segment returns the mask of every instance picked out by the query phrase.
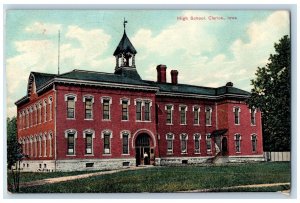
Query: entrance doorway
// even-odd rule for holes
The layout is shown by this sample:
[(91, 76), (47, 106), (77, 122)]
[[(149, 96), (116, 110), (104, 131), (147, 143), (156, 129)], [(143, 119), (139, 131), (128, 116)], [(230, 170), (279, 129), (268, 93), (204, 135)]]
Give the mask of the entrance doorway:
[(136, 165), (150, 165), (150, 161), (152, 156), (152, 151), (150, 145), (150, 136), (147, 134), (140, 134), (136, 139), (135, 143), (136, 157)]
[(224, 137), (222, 139), (222, 155), (227, 155), (228, 150), (227, 149), (227, 139), (228, 138)]

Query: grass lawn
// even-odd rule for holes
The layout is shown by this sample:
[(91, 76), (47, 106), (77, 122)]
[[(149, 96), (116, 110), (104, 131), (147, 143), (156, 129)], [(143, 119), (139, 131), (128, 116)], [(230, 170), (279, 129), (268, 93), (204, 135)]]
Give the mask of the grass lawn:
[[(115, 192), (171, 192), (191, 190), (202, 189), (216, 189), (216, 191), (223, 187), (252, 184), (277, 183), (290, 182), (291, 178), (290, 162), (270, 162), (268, 163), (232, 164), (224, 166), (193, 166), (171, 167), (160, 167), (146, 168), (142, 170), (128, 171), (120, 172), (113, 174), (98, 176), (66, 182), (29, 187), (20, 189), (20, 192), (25, 193), (92, 193), (102, 192), (106, 193)], [(244, 189), (237, 191), (269, 191), (280, 190), (280, 187), (273, 187), (273, 189), (268, 190), (268, 188), (252, 189), (248, 190)]]

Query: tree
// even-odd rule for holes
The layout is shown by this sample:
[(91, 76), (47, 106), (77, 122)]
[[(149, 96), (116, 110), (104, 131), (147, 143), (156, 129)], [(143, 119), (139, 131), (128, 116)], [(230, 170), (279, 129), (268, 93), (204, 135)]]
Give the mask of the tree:
[(25, 157), (27, 156), (22, 153), (22, 148), (17, 139), (17, 130), (16, 117), (11, 118), (13, 119), (7, 118), (7, 166), (10, 171), (13, 178), (13, 191), (19, 192), (20, 170), (20, 161)]
[(291, 87), (290, 83), (291, 73), (291, 61), (290, 38), (286, 35), (279, 40), (279, 43), (275, 43), (275, 54), (271, 54), (269, 58), (269, 63), (267, 63), (265, 67), (258, 67), (256, 74), (256, 79), (250, 81), (254, 88), (251, 91), (251, 97), (248, 101), (249, 106), (259, 108), (262, 113), (263, 132), (264, 148), (265, 151), (281, 151), (290, 150), (291, 125), (290, 120), (291, 116), (290, 111), (290, 105)]

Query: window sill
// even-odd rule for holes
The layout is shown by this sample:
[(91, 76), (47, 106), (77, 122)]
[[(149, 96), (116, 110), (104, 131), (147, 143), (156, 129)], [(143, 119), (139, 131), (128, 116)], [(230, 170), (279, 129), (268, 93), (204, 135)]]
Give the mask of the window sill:
[(68, 120), (76, 120), (76, 118), (65, 118)]
[(94, 156), (94, 154), (85, 154), (84, 156), (88, 157), (89, 156)]
[(181, 152), (182, 156), (183, 155), (189, 154), (186, 152)]
[(129, 118), (128, 120), (121, 120), (121, 122), (129, 122)]
[(173, 152), (167, 152), (167, 155), (173, 155)]
[(166, 123), (166, 125), (173, 125), (173, 123)]
[(180, 124), (180, 125), (184, 126), (188, 124)]
[(200, 124), (192, 124), (195, 126), (200, 126)]
[(236, 152), (236, 154), (241, 154), (241, 152)]
[(77, 154), (71, 155), (66, 154), (68, 155), (65, 156), (71, 157), (75, 157), (76, 155)]
[(111, 119), (102, 119), (102, 121), (111, 121)]
[(131, 154), (120, 154), (123, 156), (129, 156)]
[(101, 154), (104, 156), (111, 156), (113, 154)]
[(84, 120), (89, 121), (93, 121), (94, 119), (93, 118), (89, 119), (85, 118)]
[(194, 152), (194, 154), (197, 154), (198, 155), (202, 153), (198, 152)]
[(149, 123), (152, 121), (150, 120), (151, 121), (146, 120), (136, 120), (136, 122)]
[(206, 124), (207, 127), (211, 127), (213, 125), (209, 124)]
[(236, 126), (239, 126), (241, 124), (237, 124), (235, 123)]
[(255, 127), (257, 125), (255, 124), (251, 124), (251, 126)]

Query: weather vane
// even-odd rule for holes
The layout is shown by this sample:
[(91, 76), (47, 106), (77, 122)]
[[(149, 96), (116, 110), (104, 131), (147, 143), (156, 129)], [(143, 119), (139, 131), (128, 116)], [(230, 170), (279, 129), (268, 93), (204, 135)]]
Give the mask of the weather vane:
[(125, 31), (126, 23), (128, 23), (127, 19), (126, 21), (124, 17), (124, 23), (123, 21), (124, 29)]

